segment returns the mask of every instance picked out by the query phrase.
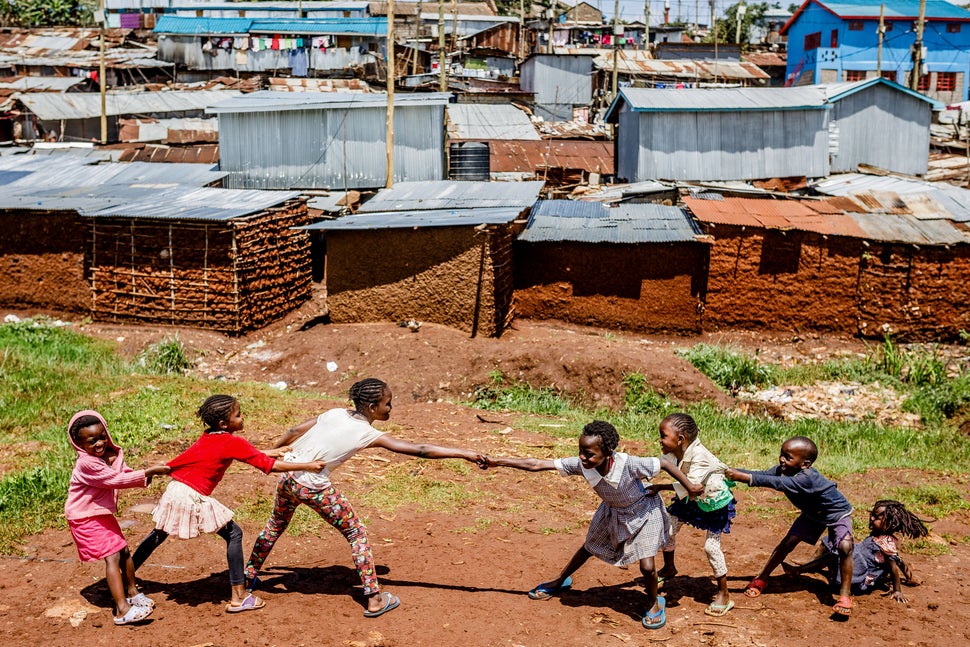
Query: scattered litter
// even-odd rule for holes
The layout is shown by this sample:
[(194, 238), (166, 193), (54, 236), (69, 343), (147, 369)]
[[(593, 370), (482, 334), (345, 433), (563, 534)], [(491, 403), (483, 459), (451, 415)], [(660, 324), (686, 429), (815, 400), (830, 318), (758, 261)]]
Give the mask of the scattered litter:
[(273, 388), (282, 391), (286, 390), (288, 385), (285, 381), (280, 381), (269, 385)]
[(876, 383), (870, 384), (827, 382), (818, 382), (812, 385), (796, 386), (778, 386), (763, 390), (743, 390), (738, 393), (739, 410), (746, 411), (759, 408), (775, 417), (790, 421), (809, 418), (842, 421), (855, 421), (870, 420), (879, 424), (915, 428), (920, 426), (920, 415), (901, 411), (905, 397), (889, 387)]
[(505, 429), (495, 431), (495, 433), (502, 435), (506, 435), (512, 433), (514, 430), (510, 427), (503, 428)]
[(256, 349), (265, 346), (266, 341), (261, 339), (257, 341), (246, 346), (246, 349)]
[(338, 370), (338, 365), (336, 362), (330, 361), (326, 363), (326, 367), (328, 371), (332, 373)]
[(18, 323), (22, 320), (19, 317), (13, 314), (9, 314), (5, 316), (4, 321), (6, 323)]
[(177, 426), (167, 423), (161, 423), (159, 426), (160, 428), (168, 430), (175, 429), (176, 427)]

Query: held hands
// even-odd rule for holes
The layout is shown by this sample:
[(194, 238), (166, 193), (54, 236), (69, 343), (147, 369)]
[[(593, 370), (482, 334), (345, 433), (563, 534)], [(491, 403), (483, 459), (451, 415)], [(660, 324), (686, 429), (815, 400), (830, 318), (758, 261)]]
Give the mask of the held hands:
[(486, 455), (476, 452), (469, 452), (469, 454), (465, 457), (468, 461), (476, 464), (479, 468), (484, 470), (488, 469), (489, 465), (489, 459)]

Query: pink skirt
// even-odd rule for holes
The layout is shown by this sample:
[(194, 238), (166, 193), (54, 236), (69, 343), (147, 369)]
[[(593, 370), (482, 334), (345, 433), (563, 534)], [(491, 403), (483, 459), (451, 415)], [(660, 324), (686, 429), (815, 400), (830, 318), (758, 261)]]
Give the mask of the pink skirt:
[(211, 533), (220, 529), (233, 518), (234, 512), (213, 498), (201, 494), (189, 486), (172, 479), (152, 513), (156, 528), (180, 539), (187, 539), (195, 537), (202, 533)]
[(80, 560), (84, 562), (98, 561), (117, 553), (126, 548), (127, 544), (115, 515), (106, 514), (75, 520), (68, 520), (69, 528), (77, 548)]

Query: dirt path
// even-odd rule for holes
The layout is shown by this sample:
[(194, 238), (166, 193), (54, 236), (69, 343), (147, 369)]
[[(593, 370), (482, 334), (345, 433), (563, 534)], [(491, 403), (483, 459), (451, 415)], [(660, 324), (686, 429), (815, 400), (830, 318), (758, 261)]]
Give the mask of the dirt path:
[[(702, 614), (714, 591), (699, 532), (686, 531), (679, 541), (678, 564), (682, 575), (667, 583), (668, 625), (651, 633), (639, 626), (644, 597), (634, 582), (639, 573), (591, 561), (576, 575), (574, 589), (550, 601), (531, 602), (523, 592), (556, 574), (581, 541), (598, 499), (577, 479), (507, 470), (459, 472), (438, 461), (409, 461), (405, 466), (410, 476), (460, 483), (470, 498), (455, 508), (429, 511), (407, 506), (393, 511), (357, 506), (368, 525), (383, 586), (401, 597), (402, 607), (376, 620), (365, 619), (347, 545), (333, 529), (313, 523), (309, 532), (283, 537), (268, 562), (263, 592), (268, 606), (257, 612), (229, 615), (224, 612), (228, 588), (223, 543), (216, 537), (167, 542), (139, 572), (144, 588), (160, 605), (148, 624), (137, 627), (113, 627), (102, 564), (80, 564), (66, 529), (31, 537), (23, 548), (28, 558), (0, 558), (0, 627), (10, 644), (91, 645), (354, 645), (368, 647), (426, 645), (722, 645), (961, 645), (970, 642), (970, 546), (970, 519), (965, 515), (934, 525), (935, 537), (952, 538), (947, 555), (906, 557), (926, 585), (905, 590), (911, 603), (903, 606), (877, 594), (857, 599), (853, 617), (844, 623), (831, 618), (832, 597), (820, 579), (775, 577), (763, 597), (751, 601), (739, 593), (794, 518), (790, 506), (776, 493), (738, 488), (740, 517), (724, 543), (736, 609), (721, 619)], [(198, 331), (178, 332), (189, 347), (207, 351), (200, 371), (229, 378), (281, 382), (344, 396), (351, 380), (374, 374), (397, 386), (393, 420), (396, 434), (414, 440), (468, 446), (497, 455), (544, 454), (555, 441), (517, 430), (501, 434), (509, 421), (493, 411), (483, 415), (496, 423), (481, 423), (474, 410), (436, 401), (467, 393), (494, 369), (586, 392), (592, 402), (611, 402), (621, 395), (619, 379), (632, 368), (647, 372), (659, 389), (685, 401), (711, 396), (729, 405), (731, 401), (670, 350), (699, 340), (629, 337), (550, 324), (523, 323), (502, 340), (469, 340), (449, 329), (426, 325), (417, 333), (389, 325), (301, 328), (298, 320), (260, 334), (234, 340)], [(890, 485), (945, 482), (970, 494), (965, 477), (882, 470), (846, 479), (840, 486), (854, 503), (872, 502)], [(334, 481), (353, 501), (382, 486), (381, 476), (400, 468), (404, 458), (380, 452), (364, 452), (339, 470)], [(215, 494), (230, 507), (263, 496), (267, 512), (275, 481), (244, 467), (234, 467)], [(152, 490), (122, 494), (122, 522), (132, 547), (151, 529), (147, 509), (160, 493), (158, 484)], [(171, 330), (92, 325), (88, 331), (117, 340), (133, 353)], [(771, 352), (798, 352), (798, 346), (834, 347), (827, 339), (792, 343), (777, 338)], [(258, 514), (241, 519), (246, 551), (262, 525)], [(626, 443), (625, 450), (655, 454), (656, 446)], [(333, 405), (308, 401), (308, 413)]]

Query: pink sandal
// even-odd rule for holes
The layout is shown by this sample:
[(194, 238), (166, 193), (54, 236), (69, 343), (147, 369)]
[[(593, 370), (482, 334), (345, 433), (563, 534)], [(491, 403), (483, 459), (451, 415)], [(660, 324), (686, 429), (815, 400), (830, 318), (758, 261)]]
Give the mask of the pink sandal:
[(749, 583), (744, 592), (747, 597), (755, 598), (761, 596), (766, 586), (766, 582), (760, 578), (755, 578)]

